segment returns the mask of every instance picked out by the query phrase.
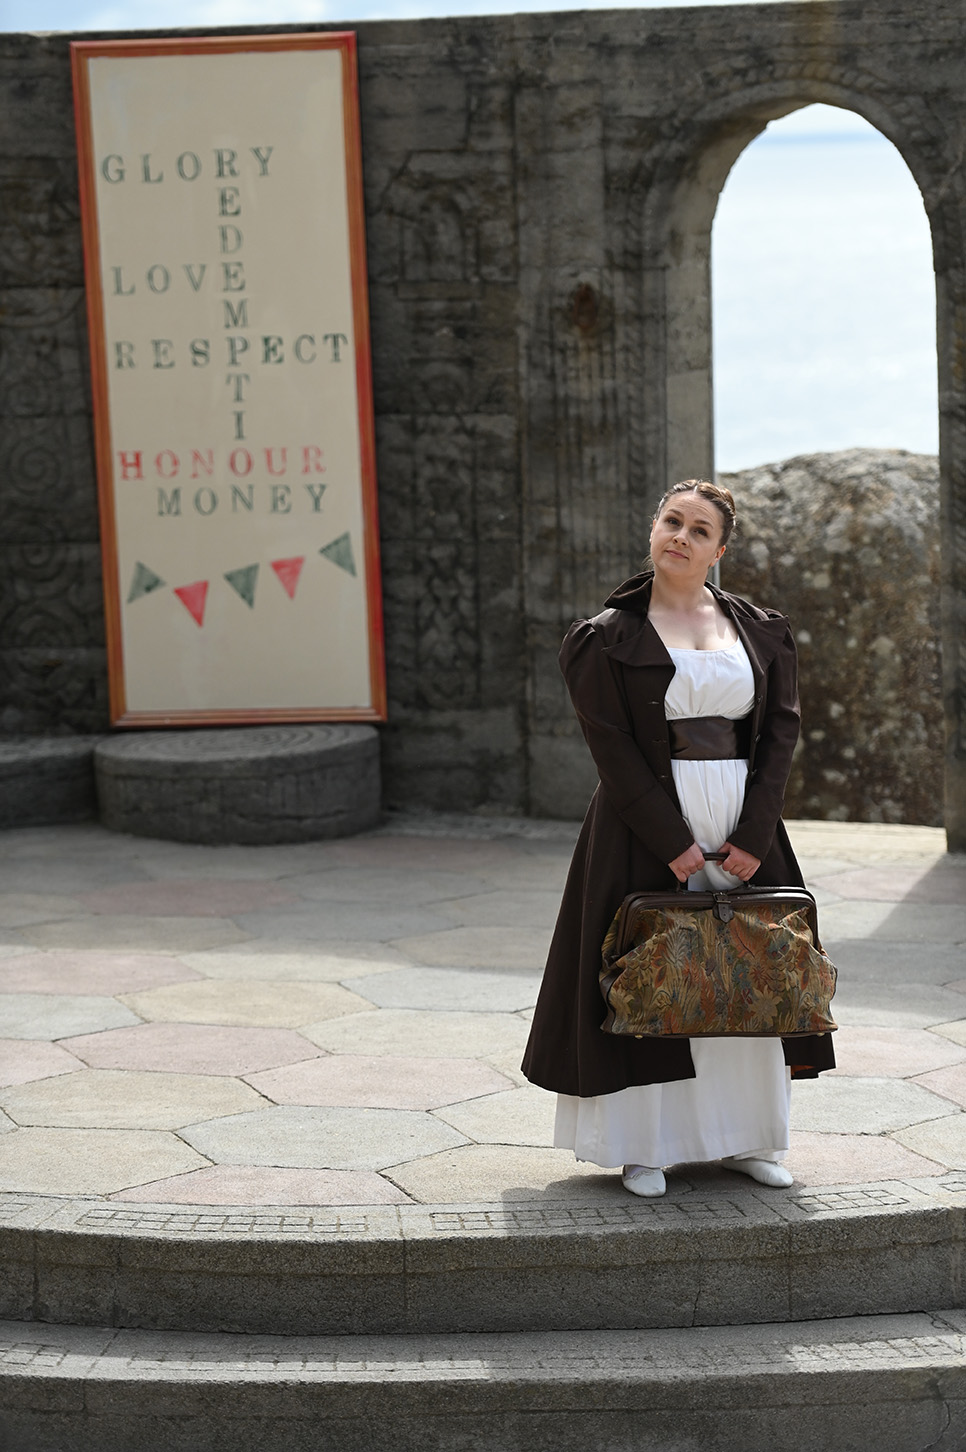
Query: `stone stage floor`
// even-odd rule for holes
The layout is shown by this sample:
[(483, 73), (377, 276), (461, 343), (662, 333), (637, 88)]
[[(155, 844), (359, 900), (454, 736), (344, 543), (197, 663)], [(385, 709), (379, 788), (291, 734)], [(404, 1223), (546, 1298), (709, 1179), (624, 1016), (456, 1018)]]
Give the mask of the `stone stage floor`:
[[(328, 1206), (613, 1200), (616, 1178), (551, 1147), (554, 1096), (525, 1083), (518, 1066), (577, 826), (546, 822), (439, 816), (401, 818), (358, 838), (300, 846), (210, 848), (123, 837), (91, 825), (0, 833), (0, 1192), (155, 1204)], [(800, 1187), (928, 1180), (966, 1167), (966, 857), (945, 856), (943, 833), (919, 827), (793, 822), (790, 832), (820, 906), (823, 939), (841, 974), (835, 1005), (839, 1070), (793, 1088), (791, 1168)], [(669, 1176), (669, 1195), (708, 1182), (708, 1171), (685, 1167)], [(711, 1181), (732, 1188), (736, 1177), (721, 1169)]]

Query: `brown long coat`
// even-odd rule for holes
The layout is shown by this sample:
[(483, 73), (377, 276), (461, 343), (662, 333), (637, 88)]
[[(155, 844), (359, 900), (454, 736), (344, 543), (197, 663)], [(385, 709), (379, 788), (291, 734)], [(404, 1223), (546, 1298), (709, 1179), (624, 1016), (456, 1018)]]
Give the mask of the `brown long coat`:
[[(610, 596), (601, 615), (572, 625), (559, 656), (573, 704), (601, 777), (576, 845), (522, 1067), (530, 1081), (556, 1092), (585, 1097), (610, 1093), (635, 1085), (693, 1078), (694, 1069), (688, 1040), (640, 1040), (602, 1034), (604, 1006), (598, 983), (602, 937), (628, 892), (672, 888), (676, 881), (667, 864), (693, 843), (673, 785), (664, 698), (674, 673), (673, 662), (647, 615), (653, 576), (649, 573), (633, 577)], [(788, 619), (713, 588), (716, 599), (735, 626), (751, 662), (755, 686), (748, 782), (740, 819), (729, 840), (761, 860), (755, 885), (800, 885), (804, 881), (779, 814), (799, 728), (796, 654)], [(785, 1057), (795, 1076), (808, 1077), (835, 1065), (830, 1035), (784, 1040)]]

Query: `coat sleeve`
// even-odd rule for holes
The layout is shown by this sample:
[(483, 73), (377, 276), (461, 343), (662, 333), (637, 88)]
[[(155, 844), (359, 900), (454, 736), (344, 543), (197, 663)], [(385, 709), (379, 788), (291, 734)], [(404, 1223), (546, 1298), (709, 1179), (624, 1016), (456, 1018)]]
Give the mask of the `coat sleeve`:
[(631, 719), (611, 661), (605, 656), (599, 635), (590, 621), (578, 621), (572, 626), (564, 640), (559, 659), (576, 715), (598, 770), (603, 789), (617, 813), (648, 850), (667, 864), (693, 844), (693, 836), (669, 792), (658, 780), (634, 738)]
[(760, 722), (753, 766), (738, 825), (729, 836), (732, 843), (763, 861), (771, 847), (784, 802), (784, 794), (800, 729), (800, 710), (797, 680), (797, 653), (789, 625), (767, 672), (763, 712)]

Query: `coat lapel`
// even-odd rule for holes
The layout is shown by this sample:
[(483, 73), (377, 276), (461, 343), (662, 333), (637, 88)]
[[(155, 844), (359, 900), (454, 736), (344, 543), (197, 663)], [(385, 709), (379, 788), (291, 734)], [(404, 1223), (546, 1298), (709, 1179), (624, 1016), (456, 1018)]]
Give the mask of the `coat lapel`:
[(637, 667), (657, 666), (666, 668), (673, 674), (674, 669), (673, 662), (664, 644), (650, 620), (646, 616), (641, 619), (641, 628), (613, 645), (603, 647), (603, 653), (622, 664)]
[[(733, 622), (748, 654), (757, 686), (761, 683), (788, 629), (788, 620), (784, 617), (759, 619), (734, 609), (730, 597), (713, 586), (709, 586), (721, 607)], [(662, 640), (645, 613), (638, 616), (639, 627), (614, 644), (604, 647), (604, 654), (622, 664), (636, 667), (659, 666), (674, 671), (673, 662)], [(646, 588), (642, 593), (645, 610), (651, 592)]]

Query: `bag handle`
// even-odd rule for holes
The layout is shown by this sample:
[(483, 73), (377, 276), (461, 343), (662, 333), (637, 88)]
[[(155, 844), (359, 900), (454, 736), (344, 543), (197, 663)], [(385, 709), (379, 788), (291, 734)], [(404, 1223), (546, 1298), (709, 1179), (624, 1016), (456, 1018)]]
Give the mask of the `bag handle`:
[[(728, 854), (723, 852), (705, 852), (703, 854), (705, 861), (721, 862), (725, 861)], [(682, 892), (687, 892), (686, 884), (678, 880), (676, 883), (676, 890)]]

